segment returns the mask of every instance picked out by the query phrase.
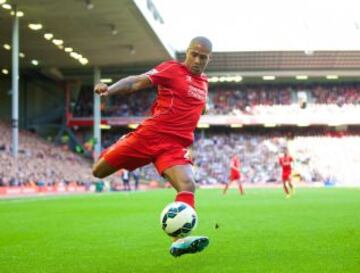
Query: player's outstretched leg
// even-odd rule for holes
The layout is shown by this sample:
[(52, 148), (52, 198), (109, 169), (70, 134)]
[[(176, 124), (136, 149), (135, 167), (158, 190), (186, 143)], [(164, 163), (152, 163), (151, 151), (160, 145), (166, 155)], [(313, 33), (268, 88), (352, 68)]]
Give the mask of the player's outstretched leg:
[(191, 254), (195, 253), (200, 252), (205, 248), (207, 247), (209, 243), (209, 239), (207, 237), (203, 236), (190, 236), (183, 238), (179, 239), (172, 243), (170, 250), (170, 254), (174, 256), (174, 257), (178, 257), (184, 254)]
[[(194, 182), (192, 167), (189, 165), (177, 165), (169, 168), (164, 171), (163, 174), (169, 181), (174, 188), (176, 189), (177, 193), (175, 201), (183, 202), (195, 208), (195, 200), (194, 196), (195, 188), (195, 180)], [(201, 251), (208, 246), (209, 242), (208, 238), (204, 236), (189, 236), (183, 239), (179, 239), (172, 243), (170, 250), (171, 255), (176, 257), (180, 256), (184, 254), (192, 253), (196, 253)]]

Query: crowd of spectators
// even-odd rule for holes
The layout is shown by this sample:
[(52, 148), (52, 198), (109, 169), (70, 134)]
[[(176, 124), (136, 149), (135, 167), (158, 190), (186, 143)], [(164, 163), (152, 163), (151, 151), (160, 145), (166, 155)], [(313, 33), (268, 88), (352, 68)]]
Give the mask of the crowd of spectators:
[(245, 112), (248, 111), (257, 105), (289, 105), (292, 101), (292, 90), (290, 87), (274, 86), (263, 86), (246, 86), (238, 88), (218, 88), (210, 90), (209, 95), (209, 106), (208, 115), (217, 115), (230, 114), (237, 111)]
[(311, 89), (311, 95), (313, 99), (313, 104), (335, 104), (339, 106), (354, 104), (359, 106), (360, 102), (360, 85), (356, 84), (346, 84), (344, 85), (319, 85), (315, 86)]
[(251, 183), (259, 183), (274, 182), (279, 180), (280, 171), (278, 167), (278, 156), (280, 148), (287, 144), (283, 138), (274, 138), (244, 134), (232, 134), (217, 134), (206, 137), (201, 137), (194, 143), (193, 150), (193, 157), (195, 169), (196, 179), (200, 184), (207, 184), (224, 183), (228, 182), (230, 167), (230, 158), (235, 154), (239, 155), (242, 163), (241, 170), (244, 181)]
[[(211, 87), (209, 93), (209, 115), (259, 115), (263, 116), (280, 115), (284, 116), (304, 114), (304, 110), (299, 107), (299, 94), (306, 97), (308, 114), (315, 116), (329, 116), (335, 113), (355, 117), (359, 116), (360, 106), (360, 84), (323, 84), (301, 85), (269, 84), (265, 85), (234, 85)], [(280, 136), (237, 134), (213, 134), (207, 137), (198, 138), (193, 147), (196, 179), (199, 183), (209, 184), (227, 182), (229, 159), (234, 151), (240, 155), (243, 161), (242, 170), (244, 179), (250, 183), (278, 181), (279, 171), (277, 159), (282, 147), (287, 145), (285, 137)], [(59, 147), (43, 140), (31, 132), (20, 131), (20, 140), (19, 159), (15, 160), (11, 155), (10, 146), (11, 140), (10, 136), (11, 130), (9, 126), (2, 122), (0, 126), (0, 158), (2, 163), (0, 167), (0, 185), (47, 184), (76, 182), (81, 183), (93, 181), (90, 170), (90, 162), (68, 150), (66, 145)], [(341, 153), (338, 147), (345, 147), (342, 143), (352, 143), (359, 148), (358, 138), (329, 138), (321, 135), (314, 137), (298, 137), (288, 144), (294, 143), (302, 161), (297, 161), (300, 170), (307, 181), (323, 180), (327, 177), (331, 177), (340, 181), (348, 181), (357, 176), (347, 166), (354, 168), (353, 162), (360, 163), (354, 152), (360, 153), (357, 149), (349, 149)], [(148, 115), (152, 104), (156, 96), (155, 90), (151, 89), (138, 92), (135, 96), (114, 96), (103, 99), (101, 104), (103, 116), (115, 116), (124, 117)], [(93, 108), (93, 92), (84, 89), (79, 94), (78, 100), (73, 105), (73, 116), (92, 117)], [(141, 169), (140, 178), (147, 180), (161, 180), (154, 168), (147, 166)], [(103, 137), (104, 148), (113, 143), (118, 136)], [(333, 153), (327, 154), (321, 149), (323, 143), (327, 143)], [(337, 164), (336, 158), (342, 158), (342, 162), (349, 162), (340, 168), (336, 168)]]
[(43, 185), (75, 184), (85, 184), (93, 181), (94, 179), (91, 175), (91, 166), (89, 161), (78, 155), (68, 150), (66, 146), (57, 146), (40, 138), (40, 137), (33, 133), (21, 130), (19, 133), (19, 149), (18, 158), (15, 160), (11, 154), (11, 129), (9, 125), (0, 121), (0, 177), (0, 186)]
[[(198, 183), (204, 185), (222, 183), (227, 183), (229, 176), (230, 159), (235, 152), (240, 156), (242, 164), (241, 169), (243, 182), (257, 184), (280, 182), (281, 176), (281, 169), (278, 163), (278, 158), (287, 147), (294, 158), (294, 172), (298, 179), (308, 183), (315, 182), (324, 182), (330, 179), (338, 184), (347, 185), (354, 185), (360, 181), (360, 175), (357, 170), (357, 166), (360, 166), (360, 137), (358, 133), (348, 135), (341, 132), (328, 131), (324, 129), (312, 130), (303, 129), (298, 131), (295, 135), (286, 131), (277, 131), (254, 133), (248, 133), (228, 132), (224, 133), (214, 132), (198, 135), (191, 149), (194, 165), (195, 178)], [(149, 165), (142, 168), (140, 172), (142, 179), (149, 180), (162, 180), (153, 166)], [(106, 138), (109, 145), (121, 136), (108, 133)]]
[[(310, 132), (304, 129), (305, 133), (291, 134), (285, 131), (239, 132), (230, 131), (224, 132), (204, 132), (197, 134), (195, 142), (191, 149), (194, 165), (195, 180), (200, 184), (206, 185), (228, 182), (230, 159), (235, 153), (240, 156), (242, 164), (241, 169), (243, 182), (253, 184), (279, 182), (281, 175), (278, 159), (284, 148), (288, 148), (295, 160), (294, 165), (294, 172), (306, 182), (323, 182), (329, 180), (344, 185), (353, 185), (360, 181), (360, 174), (357, 170), (360, 165), (360, 137), (358, 132), (348, 135), (342, 133)], [(0, 167), (0, 186), (39, 185), (65, 185), (69, 183), (88, 184), (97, 180), (91, 174), (91, 162), (69, 151), (63, 146), (55, 146), (30, 132), (20, 131), (20, 143), (19, 156), (16, 161), (11, 155), (10, 144), (10, 126), (0, 121), (0, 158), (2, 163)], [(149, 181), (153, 180), (165, 182), (159, 175), (151, 164), (141, 168), (138, 173), (140, 179)], [(104, 135), (104, 143), (107, 147), (117, 140), (121, 135), (109, 132)]]
[[(280, 84), (278, 85), (243, 85), (223, 87), (211, 87), (209, 92), (208, 111), (208, 115), (216, 115), (255, 114), (262, 109), (267, 109), (273, 107), (273, 112), (280, 106), (283, 108), (289, 107), (293, 105), (298, 106), (299, 98), (299, 93), (303, 94), (306, 98), (308, 104), (312, 106), (307, 109), (309, 111), (316, 111), (318, 107), (340, 107), (352, 105), (360, 106), (360, 84), (333, 84), (289, 85)], [(123, 117), (136, 116), (145, 116), (149, 115), (151, 106), (156, 96), (155, 90), (151, 89), (139, 92), (135, 95), (131, 96), (114, 96), (104, 99), (102, 105), (102, 110), (103, 116), (119, 116)], [(80, 94), (73, 110), (74, 116), (88, 117), (92, 115), (92, 107), (93, 93), (88, 91), (83, 90)]]
[(243, 181), (249, 183), (258, 183), (279, 182), (281, 177), (281, 169), (278, 163), (278, 158), (283, 152), (285, 147), (287, 147), (294, 159), (294, 174), (297, 174), (299, 179), (307, 183), (314, 182), (325, 182), (330, 180), (334, 183), (340, 185), (359, 185), (360, 177), (358, 170), (358, 166), (360, 166), (360, 135), (319, 135), (315, 136), (307, 135), (303, 136), (299, 135), (289, 139), (285, 136), (273, 135), (257, 135), (247, 134), (231, 133), (229, 134), (219, 134), (204, 138), (200, 138), (194, 145), (194, 160), (197, 179), (201, 184), (224, 182), (228, 181), (229, 173), (229, 160), (234, 153), (239, 154), (242, 162), (241, 170), (243, 177)]
[(278, 164), (278, 157), (282, 152), (284, 147), (288, 147), (295, 160), (294, 165), (294, 174), (298, 174), (299, 178), (306, 182), (324, 182), (330, 180), (334, 183), (342, 185), (357, 185), (360, 178), (357, 168), (360, 164), (360, 136), (347, 136), (339, 137), (319, 135), (320, 136), (298, 136), (289, 141), (284, 137), (271, 137), (231, 134), (228, 136), (214, 136), (210, 138), (201, 139), (195, 143), (194, 150), (195, 157), (194, 160), (197, 172), (197, 179), (202, 183), (210, 183), (223, 182), (227, 181), (229, 173), (229, 159), (232, 153), (236, 152), (241, 156), (242, 162), (242, 172), (244, 181), (250, 183), (257, 183), (274, 182), (280, 180), (280, 167)]
[(318, 173), (324, 182), (328, 182), (339, 185), (358, 186), (360, 179), (360, 174), (358, 170), (360, 163), (360, 135), (353, 135), (321, 136), (299, 136), (295, 138), (289, 143), (290, 147), (298, 161), (302, 160), (305, 164), (297, 166), (297, 171), (301, 173), (306, 181), (311, 178), (311, 173), (306, 172), (304, 168), (309, 167), (314, 172)]

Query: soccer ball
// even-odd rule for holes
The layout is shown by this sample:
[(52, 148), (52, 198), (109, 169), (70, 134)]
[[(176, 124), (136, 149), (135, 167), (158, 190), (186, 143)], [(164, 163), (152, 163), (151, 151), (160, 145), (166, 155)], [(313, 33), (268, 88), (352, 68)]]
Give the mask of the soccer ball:
[(161, 226), (165, 233), (172, 237), (178, 238), (182, 238), (187, 236), (196, 228), (197, 224), (197, 215), (195, 211), (192, 207), (185, 203), (181, 202), (173, 202), (166, 206), (163, 210), (161, 214), (160, 221)]

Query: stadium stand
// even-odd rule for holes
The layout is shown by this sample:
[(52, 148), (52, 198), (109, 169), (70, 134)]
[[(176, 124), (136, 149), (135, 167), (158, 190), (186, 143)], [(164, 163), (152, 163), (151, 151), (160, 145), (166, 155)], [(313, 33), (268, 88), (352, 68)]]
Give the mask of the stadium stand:
[(241, 157), (242, 161), (242, 171), (245, 182), (254, 183), (275, 182), (280, 180), (280, 169), (278, 163), (278, 157), (284, 147), (289, 147), (291, 153), (295, 159), (294, 170), (301, 180), (308, 183), (315, 182), (333, 183), (345, 185), (355, 185), (360, 178), (359, 174), (354, 171), (360, 163), (360, 138), (358, 135), (340, 136), (323, 135), (309, 136), (296, 136), (290, 140), (283, 136), (273, 136), (269, 135), (261, 136), (232, 133), (228, 135), (214, 135), (208, 138), (200, 139), (195, 143), (194, 148), (195, 165), (197, 168), (197, 178), (202, 183), (207, 183), (226, 182), (229, 174), (229, 163), (230, 155), (234, 152), (238, 153)]
[[(307, 129), (294, 134), (286, 130), (280, 131), (274, 129), (263, 132), (244, 133), (236, 132), (219, 133), (215, 132), (208, 132), (204, 135), (198, 134), (192, 149), (196, 182), (202, 185), (208, 185), (227, 182), (229, 174), (229, 160), (234, 152), (240, 155), (242, 163), (242, 173), (244, 182), (255, 185), (280, 181), (281, 171), (277, 160), (285, 147), (289, 148), (295, 160), (294, 169), (294, 174), (300, 180), (307, 183), (317, 182), (328, 183), (334, 183), (344, 185), (353, 185), (360, 181), (360, 175), (354, 172), (356, 166), (360, 166), (360, 137), (357, 132), (347, 135), (343, 133), (324, 129)], [(161, 179), (152, 166), (148, 165), (140, 169), (142, 178), (148, 180), (157, 180)], [(121, 136), (110, 132), (105, 134), (105, 143), (109, 145)], [(340, 165), (338, 159), (342, 162)]]
[[(226, 114), (235, 115), (240, 113), (249, 115), (264, 112), (276, 113), (282, 109), (287, 111), (293, 109), (287, 107), (298, 104), (298, 92), (306, 93), (308, 102), (311, 106), (306, 110), (310, 112), (342, 110), (339, 108), (350, 109), (359, 109), (360, 101), (360, 84), (310, 84), (308, 85), (243, 85), (223, 87), (212, 87), (209, 92), (209, 104), (208, 115), (222, 115)], [(145, 90), (133, 96), (120, 97), (116, 96), (107, 99), (102, 106), (102, 112), (104, 116), (120, 116), (124, 117), (135, 116), (147, 116), (156, 94), (153, 90)], [(92, 93), (83, 91), (80, 94), (73, 110), (74, 116), (85, 117), (92, 115)]]
[[(236, 151), (242, 158), (242, 171), (245, 182), (254, 184), (279, 181), (280, 171), (277, 158), (282, 147), (289, 146), (296, 159), (295, 170), (305, 181), (330, 181), (345, 184), (350, 184), (360, 180), (357, 174), (352, 171), (360, 161), (357, 148), (351, 149), (350, 146), (359, 147), (359, 136), (329, 136), (322, 131), (317, 134), (296, 136), (289, 143), (286, 135), (272, 130), (266, 134), (228, 133), (210, 133), (203, 137), (198, 137), (193, 146), (194, 167), (198, 183), (205, 184), (225, 183), (228, 178), (229, 159), (232, 152)], [(226, 85), (212, 87), (209, 93), (209, 115), (283, 115), (281, 116), (304, 114), (304, 110), (297, 105), (298, 92), (306, 92), (308, 103), (306, 111), (309, 115), (326, 116), (335, 112), (355, 116), (360, 112), (360, 84), (315, 84), (299, 85), (279, 84), (273, 85), (258, 84), (254, 85)], [(90, 162), (80, 156), (68, 151), (67, 146), (58, 147), (29, 132), (21, 131), (20, 138), (20, 161), (17, 172), (15, 162), (10, 153), (10, 127), (2, 122), (0, 126), (3, 133), (0, 137), (0, 156), (4, 164), (0, 171), (0, 184), (13, 186), (34, 184), (36, 185), (74, 182), (80, 184), (94, 181), (90, 171)], [(133, 96), (122, 97), (116, 96), (102, 100), (102, 116), (117, 117), (147, 116), (156, 94), (153, 90), (144, 90)], [(93, 94), (84, 89), (73, 104), (72, 111), (75, 117), (92, 117)], [(146, 166), (140, 169), (141, 180), (162, 180), (153, 167)], [(107, 147), (118, 138), (120, 134), (106, 133), (103, 136), (103, 147)], [(335, 158), (344, 158), (344, 162), (351, 162), (334, 166)], [(336, 147), (347, 147), (344, 151), (336, 150)], [(324, 147), (335, 147), (328, 150)], [(83, 136), (82, 140), (90, 139)], [(81, 132), (76, 135), (80, 138)]]
[(17, 161), (11, 155), (10, 147), (11, 143), (11, 129), (9, 125), (4, 122), (0, 122), (0, 157), (2, 164), (0, 171), (0, 186), (21, 186), (64, 185), (72, 184), (79, 185), (84, 185), (94, 180), (89, 170), (90, 166), (90, 162), (84, 158), (68, 150), (66, 145), (59, 147), (42, 139), (34, 133), (22, 130), (19, 135), (20, 141), (19, 157)]

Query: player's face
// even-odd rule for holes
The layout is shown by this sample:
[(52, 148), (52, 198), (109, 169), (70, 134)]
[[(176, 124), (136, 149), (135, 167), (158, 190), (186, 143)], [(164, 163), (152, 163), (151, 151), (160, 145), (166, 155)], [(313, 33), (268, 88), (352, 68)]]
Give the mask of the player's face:
[(204, 71), (207, 65), (210, 60), (211, 54), (208, 49), (200, 44), (196, 44), (191, 46), (191, 47), (187, 49), (186, 54), (185, 64), (193, 74), (199, 75), (200, 74)]

